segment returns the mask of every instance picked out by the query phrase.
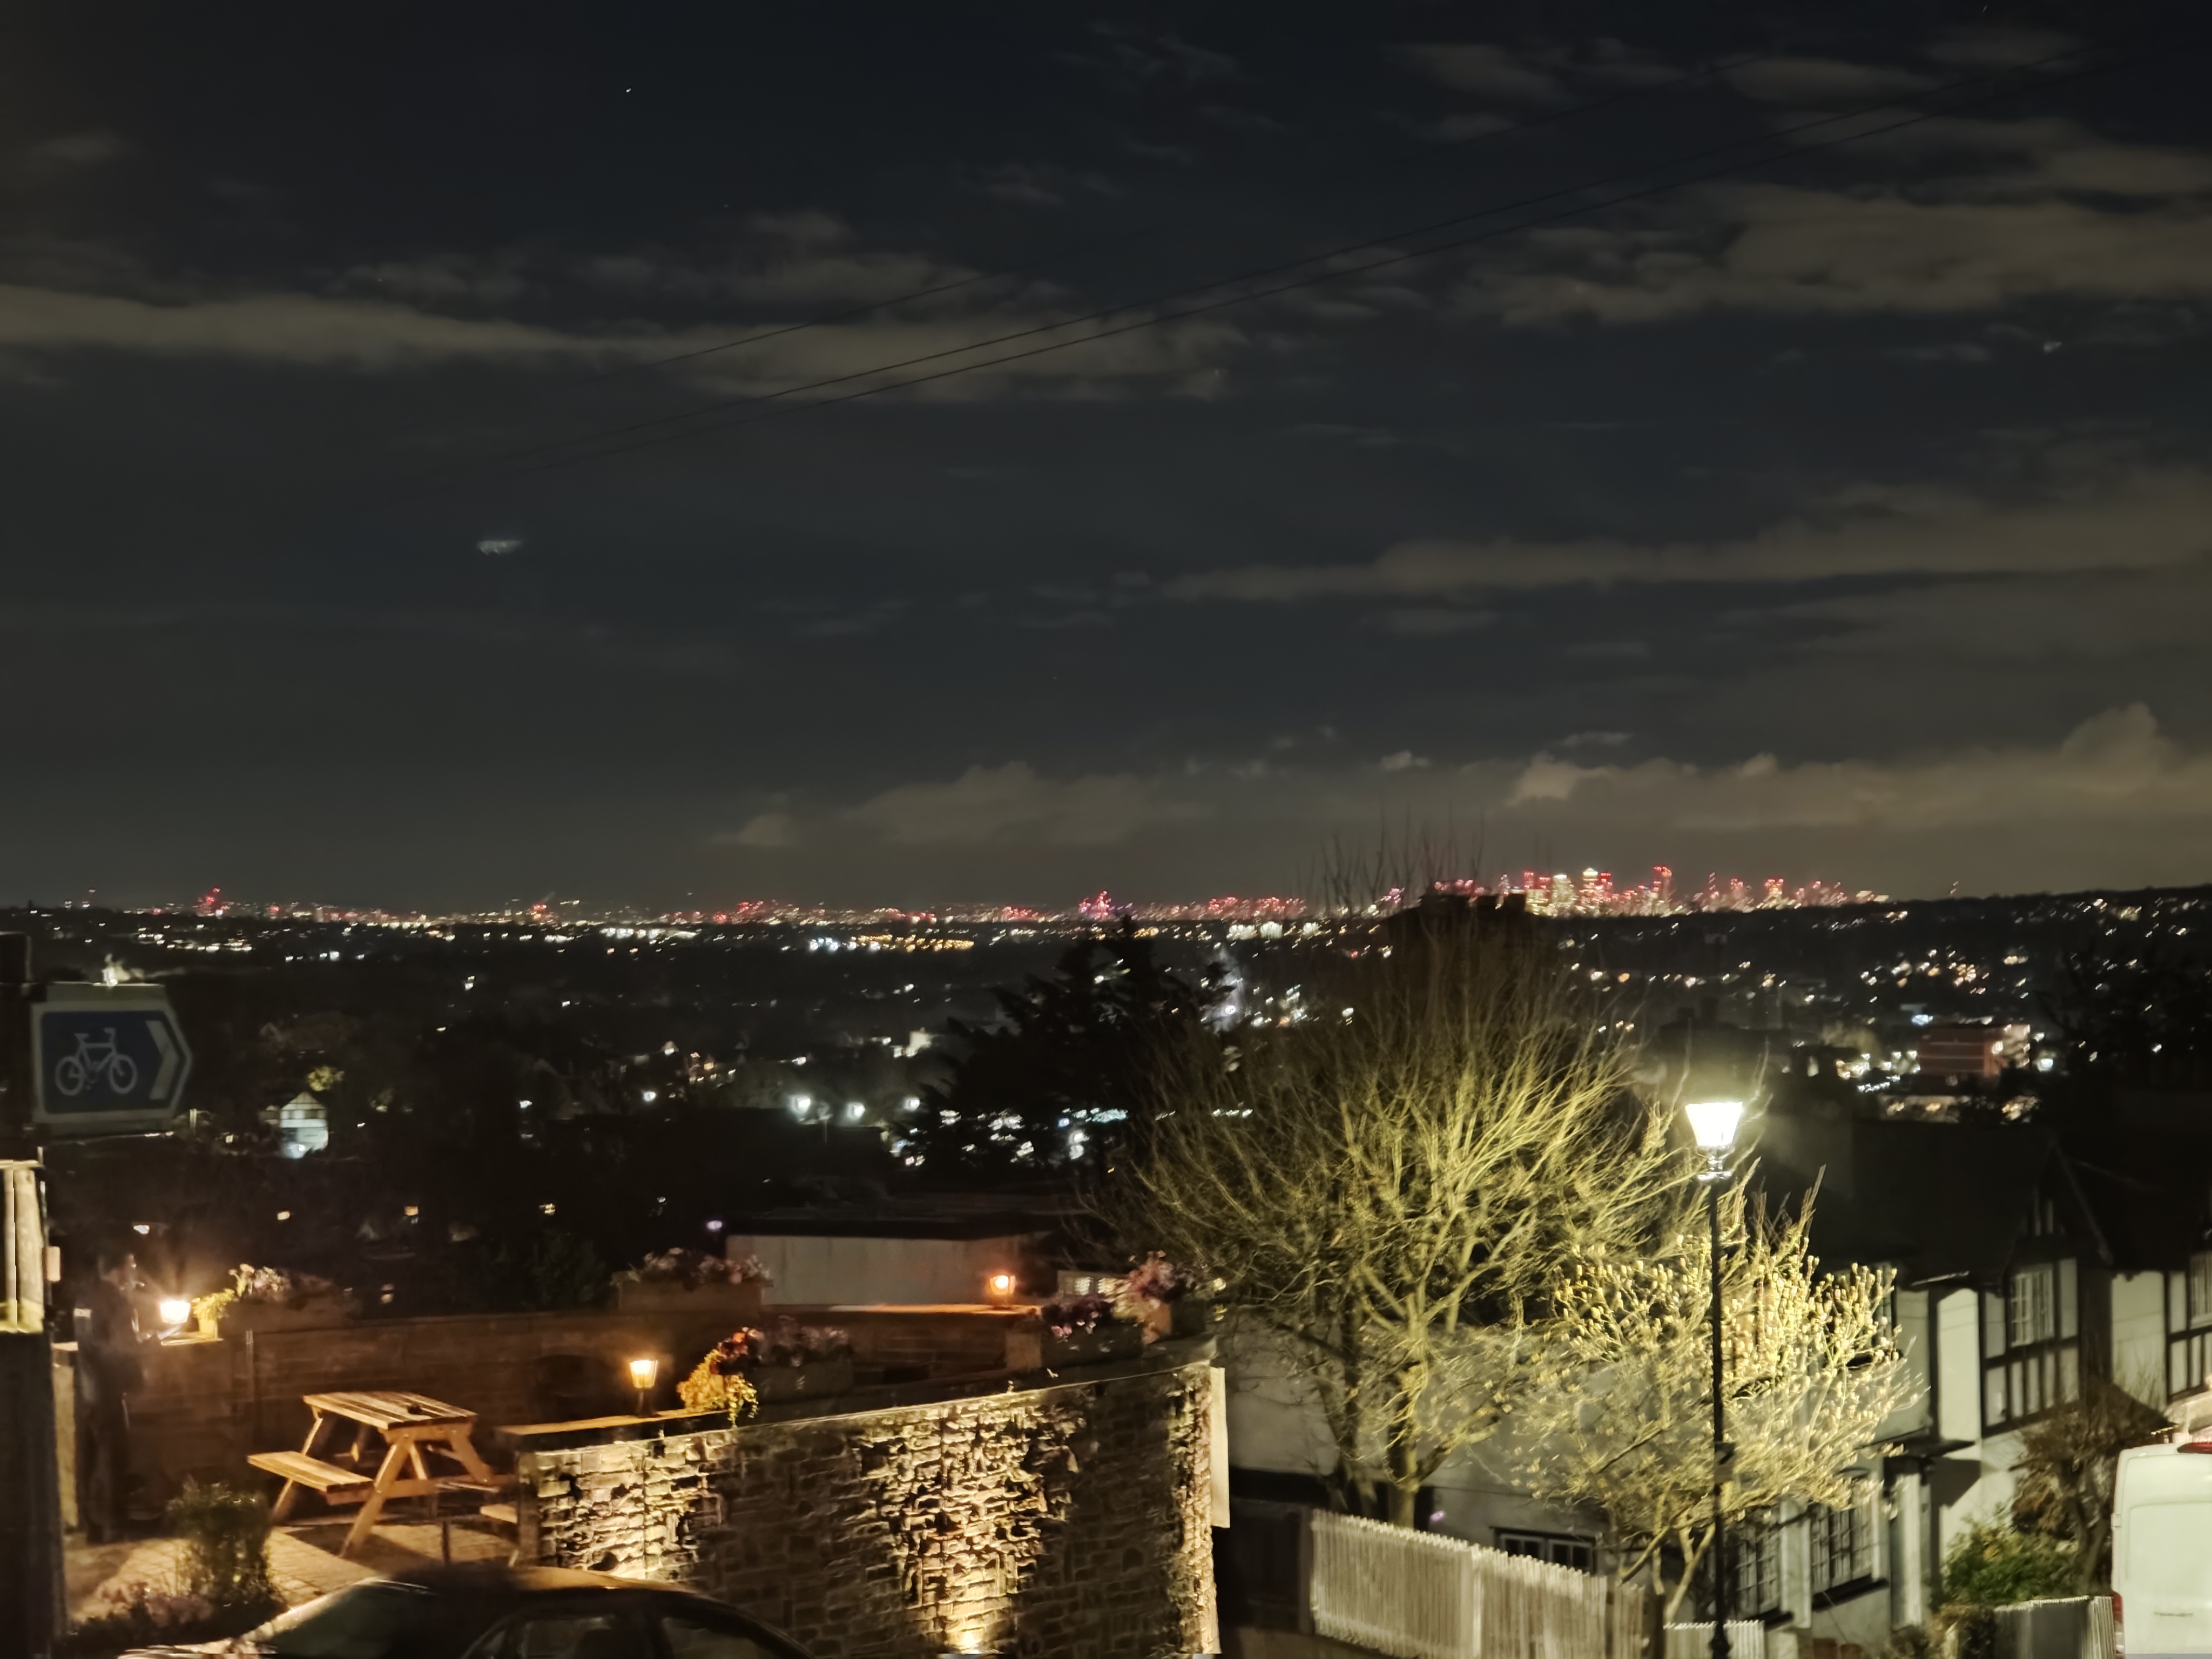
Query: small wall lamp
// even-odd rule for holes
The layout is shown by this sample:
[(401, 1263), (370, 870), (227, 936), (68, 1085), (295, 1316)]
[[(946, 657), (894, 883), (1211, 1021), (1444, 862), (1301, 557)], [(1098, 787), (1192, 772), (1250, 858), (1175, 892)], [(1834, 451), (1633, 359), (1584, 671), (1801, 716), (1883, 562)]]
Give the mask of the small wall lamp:
[(629, 1360), (628, 1368), (632, 1384), (636, 1392), (636, 1415), (647, 1415), (648, 1398), (656, 1383), (659, 1363), (655, 1357), (641, 1357)]
[(189, 1299), (182, 1297), (163, 1297), (158, 1303), (158, 1312), (164, 1328), (173, 1331), (182, 1328), (191, 1318), (192, 1304)]
[(990, 1274), (986, 1280), (987, 1293), (992, 1302), (1003, 1303), (1011, 1301), (1017, 1289), (1017, 1278), (1010, 1272), (1000, 1271)]

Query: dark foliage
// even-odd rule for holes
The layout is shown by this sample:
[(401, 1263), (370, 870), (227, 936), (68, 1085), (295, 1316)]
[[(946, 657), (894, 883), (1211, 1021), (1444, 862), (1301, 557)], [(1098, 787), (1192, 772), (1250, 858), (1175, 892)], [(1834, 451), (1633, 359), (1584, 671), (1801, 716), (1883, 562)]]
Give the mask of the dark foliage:
[(997, 992), (1000, 1018), (988, 1024), (951, 1021), (947, 1031), (958, 1054), (950, 1079), (926, 1089), (915, 1127), (893, 1150), (935, 1172), (1030, 1176), (1064, 1170), (1081, 1158), (1102, 1164), (1142, 1133), (1149, 1113), (1147, 1081), (1152, 1057), (1202, 1029), (1202, 992), (1158, 962), (1152, 940), (1125, 927), (1121, 932), (1078, 942), (1061, 956), (1050, 978), (1030, 976), (1020, 988)]
[(2071, 1081), (2139, 1088), (2197, 1089), (2212, 1087), (2212, 957), (2146, 943), (2125, 957), (2087, 951), (2068, 955), (2055, 992), (2045, 1000), (2045, 1009), (2060, 1032), (2064, 1073)]

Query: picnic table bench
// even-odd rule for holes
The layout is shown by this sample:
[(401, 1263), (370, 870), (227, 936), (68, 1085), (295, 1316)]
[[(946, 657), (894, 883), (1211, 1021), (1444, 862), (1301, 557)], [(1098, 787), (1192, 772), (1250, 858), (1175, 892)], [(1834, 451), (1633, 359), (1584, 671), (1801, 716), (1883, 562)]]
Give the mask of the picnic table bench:
[[(253, 1453), (248, 1462), (285, 1480), (271, 1515), (279, 1522), (289, 1517), (302, 1492), (314, 1491), (330, 1505), (361, 1505), (339, 1553), (349, 1558), (370, 1535), (388, 1499), (471, 1492), (496, 1497), (508, 1484), (488, 1467), (472, 1443), (477, 1413), (424, 1396), (398, 1390), (311, 1394), (302, 1396), (314, 1419), (301, 1450)], [(319, 1455), (327, 1438), (341, 1437), (347, 1425), (352, 1425), (351, 1448)], [(372, 1439), (381, 1437), (384, 1450), (371, 1469)], [(432, 1459), (454, 1468), (434, 1468)]]

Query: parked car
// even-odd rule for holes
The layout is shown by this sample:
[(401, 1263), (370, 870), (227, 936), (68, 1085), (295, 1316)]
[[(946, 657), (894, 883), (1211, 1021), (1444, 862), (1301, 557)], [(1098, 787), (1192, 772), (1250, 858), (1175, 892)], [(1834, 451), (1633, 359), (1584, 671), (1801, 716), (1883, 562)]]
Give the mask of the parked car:
[(141, 1648), (123, 1659), (173, 1659), (187, 1654), (255, 1656), (258, 1659), (810, 1659), (799, 1644), (766, 1625), (720, 1602), (670, 1586), (593, 1573), (546, 1569), (477, 1570), (455, 1568), (366, 1581), (289, 1611), (244, 1637), (197, 1646)]

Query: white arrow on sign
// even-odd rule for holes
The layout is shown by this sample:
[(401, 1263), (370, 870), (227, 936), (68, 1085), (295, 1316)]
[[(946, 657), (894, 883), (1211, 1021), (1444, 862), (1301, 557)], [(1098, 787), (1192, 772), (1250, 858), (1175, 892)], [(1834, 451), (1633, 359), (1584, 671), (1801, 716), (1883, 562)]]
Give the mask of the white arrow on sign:
[(180, 1057), (179, 1048), (170, 1034), (166, 1020), (156, 1018), (147, 1022), (149, 1031), (158, 1052), (159, 1060), (149, 1097), (154, 1101), (163, 1101), (168, 1098), (179, 1067)]

